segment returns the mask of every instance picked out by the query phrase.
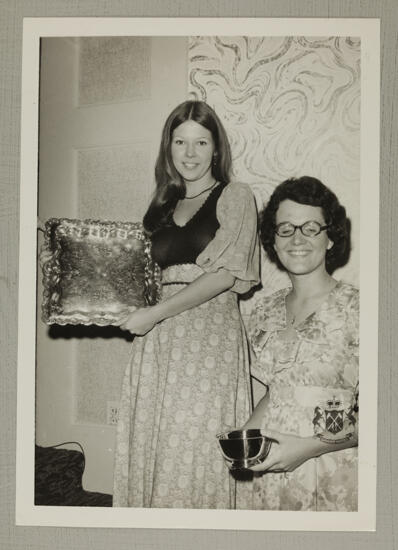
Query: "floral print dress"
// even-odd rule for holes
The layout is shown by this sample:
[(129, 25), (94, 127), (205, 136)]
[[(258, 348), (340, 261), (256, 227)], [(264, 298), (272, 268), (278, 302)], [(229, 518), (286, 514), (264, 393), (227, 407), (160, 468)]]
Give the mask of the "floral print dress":
[[(357, 421), (358, 387), (358, 348), (359, 292), (353, 286), (339, 281), (319, 308), (296, 327), (295, 336), (286, 340), (281, 333), (286, 327), (286, 306), (285, 299), (290, 289), (281, 290), (268, 297), (258, 305), (251, 317), (249, 331), (254, 357), (251, 374), (268, 387), (268, 401), (262, 427), (308, 438), (328, 427), (331, 437), (343, 434), (345, 424)], [(292, 472), (254, 474), (252, 509), (278, 510), (357, 511), (357, 447), (343, 450), (329, 453), (307, 461)]]
[(132, 345), (131, 358), (124, 377), (117, 431), (113, 505), (118, 506), (166, 508), (219, 508), (228, 509), (236, 507), (236, 482), (224, 462), (219, 449), (216, 434), (232, 426), (242, 425), (250, 413), (251, 401), (248, 349), (243, 325), (238, 306), (238, 294), (246, 292), (259, 281), (259, 250), (257, 234), (257, 216), (254, 198), (248, 186), (231, 182), (223, 190), (216, 204), (216, 214), (219, 225), (214, 237), (193, 263), (171, 265), (162, 272), (163, 297), (170, 296), (206, 272), (215, 272), (222, 268), (228, 270), (236, 277), (234, 286), (229, 290), (200, 305), (159, 323), (144, 337), (136, 336)]

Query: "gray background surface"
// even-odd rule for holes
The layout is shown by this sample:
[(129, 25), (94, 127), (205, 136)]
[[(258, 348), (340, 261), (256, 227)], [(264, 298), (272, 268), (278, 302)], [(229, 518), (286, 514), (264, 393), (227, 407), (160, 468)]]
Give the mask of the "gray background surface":
[[(1, 381), (0, 388), (1, 439), (0, 452), (0, 549), (98, 550), (123, 549), (226, 549), (230, 550), (268, 548), (273, 550), (334, 549), (389, 550), (398, 548), (396, 521), (397, 515), (397, 455), (396, 422), (398, 418), (398, 386), (396, 369), (398, 316), (396, 280), (396, 244), (398, 228), (394, 215), (398, 207), (397, 185), (398, 173), (398, 72), (397, 68), (398, 36), (398, 3), (394, 0), (329, 0), (203, 0), (199, 2), (192, 0), (79, 0), (0, 0), (0, 245), (1, 249), (0, 298)], [(18, 250), (19, 150), (21, 84), (22, 18), (31, 16), (41, 17), (72, 16), (201, 17), (375, 17), (381, 19), (381, 58), (382, 80), (381, 111), (381, 174), (379, 340), (379, 387), (377, 533), (266, 532), (226, 531), (151, 530), (15, 527), (15, 453), (17, 345), (17, 302)]]

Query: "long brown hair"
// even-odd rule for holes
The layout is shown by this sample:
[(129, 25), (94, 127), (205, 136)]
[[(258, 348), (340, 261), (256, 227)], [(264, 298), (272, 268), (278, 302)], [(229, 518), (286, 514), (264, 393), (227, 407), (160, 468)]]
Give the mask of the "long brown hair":
[(215, 150), (211, 169), (213, 177), (219, 182), (227, 184), (229, 181), (232, 161), (230, 147), (226, 132), (220, 120), (214, 110), (203, 101), (185, 101), (176, 107), (167, 118), (162, 133), (160, 147), (155, 167), (156, 190), (143, 220), (144, 228), (149, 234), (166, 224), (178, 201), (185, 197), (186, 189), (185, 182), (174, 166), (171, 154), (171, 147), (173, 132), (179, 125), (188, 120), (193, 120), (211, 132), (215, 146)]

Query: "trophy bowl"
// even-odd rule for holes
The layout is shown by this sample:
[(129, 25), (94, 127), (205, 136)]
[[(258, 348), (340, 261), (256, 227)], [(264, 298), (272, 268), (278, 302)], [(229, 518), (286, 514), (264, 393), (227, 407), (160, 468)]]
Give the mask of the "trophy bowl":
[(221, 452), (230, 469), (246, 469), (262, 462), (269, 453), (272, 441), (263, 434), (260, 429), (248, 429), (246, 430), (233, 430), (217, 434), (217, 438), (220, 446)]

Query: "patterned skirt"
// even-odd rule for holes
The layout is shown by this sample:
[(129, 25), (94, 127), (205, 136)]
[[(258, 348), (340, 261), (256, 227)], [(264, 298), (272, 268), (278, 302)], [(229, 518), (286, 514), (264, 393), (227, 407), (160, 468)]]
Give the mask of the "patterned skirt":
[[(235, 292), (225, 292), (205, 303), (160, 323), (144, 337), (135, 337), (130, 360), (123, 380), (116, 448), (113, 505), (120, 507), (187, 508), (215, 508), (228, 509), (236, 507), (236, 482), (226, 466), (219, 449), (216, 434), (229, 428), (242, 425), (250, 415), (250, 386), (248, 357), (245, 334)], [(163, 298), (170, 296), (203, 272), (199, 267), (191, 265), (169, 267), (163, 274)], [(238, 507), (245, 507), (244, 501)]]

